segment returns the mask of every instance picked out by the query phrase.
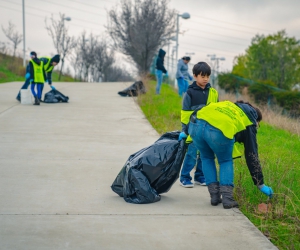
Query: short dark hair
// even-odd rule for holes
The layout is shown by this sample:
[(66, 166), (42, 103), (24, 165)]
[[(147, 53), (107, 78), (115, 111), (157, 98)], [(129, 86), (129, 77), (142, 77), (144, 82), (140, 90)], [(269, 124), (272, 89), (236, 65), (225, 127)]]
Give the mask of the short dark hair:
[(192, 60), (191, 59), (189, 56), (185, 56), (181, 59), (188, 61)]
[(211, 74), (211, 69), (209, 65), (205, 62), (198, 62), (198, 63), (194, 65), (193, 69), (193, 73), (196, 77), (197, 76), (201, 74), (203, 76), (207, 76), (205, 75), (210, 76)]

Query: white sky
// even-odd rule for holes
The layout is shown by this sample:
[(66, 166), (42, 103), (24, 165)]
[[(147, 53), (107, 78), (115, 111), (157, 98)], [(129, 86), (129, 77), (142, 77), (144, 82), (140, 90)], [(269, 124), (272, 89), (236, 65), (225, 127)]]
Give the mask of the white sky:
[[(300, 0), (225, 0), (171, 0), (168, 6), (177, 10), (181, 14), (187, 11), (192, 17), (187, 20), (180, 18), (180, 32), (184, 33), (179, 35), (179, 58), (189, 53), (196, 53), (192, 56), (191, 65), (200, 61), (209, 61), (208, 54), (214, 54), (218, 57), (226, 57), (225, 61), (220, 61), (220, 71), (231, 70), (234, 57), (244, 52), (250, 44), (252, 38), (257, 34), (273, 34), (280, 30), (285, 29), (288, 35), (300, 39), (300, 17), (299, 13), (300, 5)], [(26, 13), (25, 25), (26, 29), (26, 44), (27, 56), (32, 49), (37, 52), (39, 56), (46, 56), (55, 54), (53, 43), (45, 28), (45, 18), (50, 18), (52, 13), (56, 20), (60, 12), (72, 18), (71, 22), (66, 22), (69, 28), (70, 34), (78, 37), (85, 29), (88, 34), (91, 32), (96, 35), (106, 35), (104, 26), (107, 22), (107, 11), (116, 5), (117, 0), (24, 0)], [(22, 6), (22, 0), (0, 0), (0, 24), (7, 28), (9, 20), (15, 25), (21, 35), (23, 31)], [(1, 28), (0, 33), (0, 42), (8, 42)], [(174, 44), (170, 46), (169, 54), (166, 46), (167, 55), (171, 55)], [(22, 42), (17, 49), (22, 53), (23, 46)]]

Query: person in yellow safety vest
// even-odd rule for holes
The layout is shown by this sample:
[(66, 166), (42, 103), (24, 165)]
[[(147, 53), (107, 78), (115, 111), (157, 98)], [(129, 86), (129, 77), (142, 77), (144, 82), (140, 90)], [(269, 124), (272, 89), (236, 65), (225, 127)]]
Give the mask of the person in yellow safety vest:
[[(53, 58), (47, 57), (42, 57), (38, 58), (44, 63), (44, 68), (46, 75), (46, 83), (47, 81), (49, 85), (52, 90), (55, 90), (55, 88), (52, 84), (52, 72), (54, 68), (60, 61), (60, 55), (58, 54), (52, 57)], [(42, 92), (43, 90), (43, 85), (42, 87)]]
[[(229, 101), (223, 101), (216, 103), (211, 103), (200, 110), (191, 116), (188, 132), (196, 146), (200, 150), (200, 154), (203, 165), (203, 169), (211, 199), (211, 205), (215, 206), (222, 202), (225, 209), (234, 207), (238, 207), (238, 203), (233, 199), (233, 189), (234, 185), (233, 180), (234, 176), (233, 171), (233, 160), (232, 155), (235, 142), (244, 143), (244, 151), (246, 162), (254, 184), (263, 193), (271, 198), (273, 194), (272, 188), (264, 184), (264, 179), (259, 159), (257, 141), (256, 136), (259, 123), (262, 119), (262, 113), (258, 108), (254, 107), (248, 102), (238, 101), (234, 103)], [(215, 162), (215, 155), (220, 166), (219, 171), (219, 180), (218, 182), (217, 173)], [(222, 194), (222, 201), (220, 196)]]
[[(188, 88), (184, 95), (183, 100), (181, 114), (182, 131), (179, 136), (179, 140), (187, 137), (188, 131), (188, 126), (190, 121), (190, 117), (193, 112), (198, 109), (212, 102), (218, 102), (218, 93), (215, 89), (210, 86), (209, 80), (211, 73), (211, 69), (209, 65), (205, 62), (199, 62), (193, 66), (193, 76), (195, 80)], [(190, 143), (188, 147), (182, 167), (180, 175), (180, 184), (181, 186), (190, 188), (194, 186), (194, 184), (205, 186), (206, 182), (205, 177), (202, 170), (202, 163), (201, 159), (197, 153), (197, 149), (195, 145), (189, 136), (186, 140), (186, 143)], [(196, 169), (194, 173), (194, 183), (191, 181), (192, 179), (190, 173), (194, 167), (196, 165)]]
[[(33, 95), (35, 99), (34, 105), (40, 105), (40, 101), (42, 92), (42, 87), (45, 81), (45, 77), (44, 65), (43, 61), (39, 60), (37, 57), (37, 56), (36, 52), (31, 52), (30, 55), (31, 59), (29, 62), (29, 72), (30, 76), (29, 81), (31, 85), (31, 90)], [(35, 92), (35, 87), (36, 85), (37, 92)]]

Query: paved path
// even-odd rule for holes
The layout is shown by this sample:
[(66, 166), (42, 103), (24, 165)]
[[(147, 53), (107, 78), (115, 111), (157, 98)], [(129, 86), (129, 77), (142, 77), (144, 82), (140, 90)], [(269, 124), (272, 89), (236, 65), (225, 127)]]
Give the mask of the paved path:
[[(129, 85), (124, 83), (54, 83), (61, 92), (70, 97), (70, 103), (31, 105), (21, 105), (14, 99), (22, 83), (14, 82), (0, 85), (0, 250), (35, 250), (54, 249), (103, 250), (168, 249), (208, 250), (213, 249), (231, 250), (276, 249), (249, 221), (238, 209), (225, 210), (222, 206), (211, 207), (207, 187), (197, 186), (192, 189), (182, 188), (177, 181), (168, 193), (162, 195), (162, 199), (158, 203), (143, 205), (129, 204), (112, 192), (110, 186), (127, 159), (131, 154), (153, 143), (159, 136), (150, 125), (132, 98), (121, 97), (116, 93)], [(45, 91), (49, 90), (49, 86), (45, 86)]]

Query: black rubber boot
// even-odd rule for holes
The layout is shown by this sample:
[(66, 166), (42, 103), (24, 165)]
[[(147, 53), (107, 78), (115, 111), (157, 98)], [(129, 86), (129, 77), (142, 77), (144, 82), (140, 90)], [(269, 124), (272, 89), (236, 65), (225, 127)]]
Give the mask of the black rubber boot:
[(34, 97), (35, 99), (34, 105), (40, 105), (40, 101), (39, 101), (38, 97)]
[(232, 208), (237, 207), (239, 206), (237, 202), (234, 200), (233, 195), (233, 187), (231, 186), (220, 186), (220, 192), (222, 196), (222, 201), (224, 209), (228, 209)]
[(218, 182), (216, 183), (212, 183), (208, 185), (208, 190), (210, 194), (211, 200), (211, 204), (212, 206), (216, 206), (220, 203), (222, 203), (222, 201), (220, 193), (220, 187)]

